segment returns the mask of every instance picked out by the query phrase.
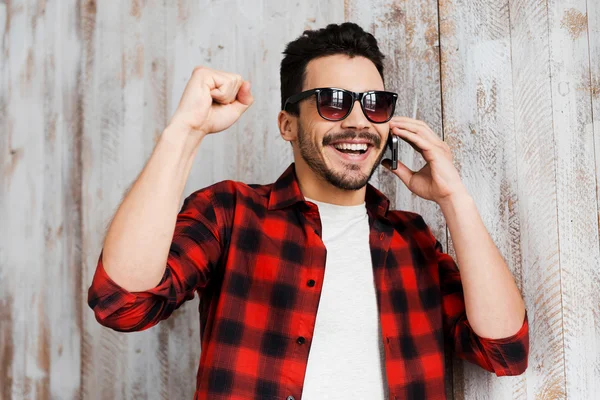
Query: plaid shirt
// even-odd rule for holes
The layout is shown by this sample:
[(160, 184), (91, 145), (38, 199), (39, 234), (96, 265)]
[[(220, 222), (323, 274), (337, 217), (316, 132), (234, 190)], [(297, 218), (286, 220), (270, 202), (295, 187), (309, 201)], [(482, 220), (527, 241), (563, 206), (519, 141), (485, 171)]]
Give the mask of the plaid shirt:
[[(293, 162), (275, 183), (265, 185), (249, 184), (227, 180), (196, 191), (186, 198), (178, 217), (164, 275), (157, 287), (141, 292), (129, 292), (111, 280), (102, 267), (102, 251), (88, 295), (88, 303), (100, 323), (115, 330), (126, 332), (145, 330), (165, 319), (184, 302), (193, 298), (196, 290), (200, 298), (201, 354), (194, 399), (275, 399), (300, 400), (324, 277), (326, 249), (321, 239), (321, 225), (317, 205), (305, 200), (300, 190)], [(527, 367), (529, 346), (527, 313), (519, 331), (512, 336), (500, 339), (483, 338), (474, 333), (466, 317), (460, 273), (454, 261), (442, 248), (420, 215), (409, 211), (389, 210), (389, 200), (379, 191), (368, 183), (365, 198), (370, 229), (369, 243), (385, 352), (385, 369), (391, 399), (445, 399), (444, 351), (451, 350), (458, 356), (500, 376), (522, 374)]]

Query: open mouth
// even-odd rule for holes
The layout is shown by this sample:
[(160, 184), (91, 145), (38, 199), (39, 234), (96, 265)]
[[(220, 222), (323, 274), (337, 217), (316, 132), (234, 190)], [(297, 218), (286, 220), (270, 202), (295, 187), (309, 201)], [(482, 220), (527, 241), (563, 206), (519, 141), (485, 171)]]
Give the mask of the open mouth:
[(355, 155), (365, 154), (368, 150), (370, 146), (367, 143), (359, 144), (338, 143), (331, 146), (340, 152), (346, 154), (357, 154)]
[(361, 161), (365, 160), (373, 147), (371, 144), (365, 143), (359, 143), (361, 144), (353, 143), (336, 143), (331, 145), (327, 146), (332, 148), (336, 151), (334, 152), (343, 159), (350, 161)]

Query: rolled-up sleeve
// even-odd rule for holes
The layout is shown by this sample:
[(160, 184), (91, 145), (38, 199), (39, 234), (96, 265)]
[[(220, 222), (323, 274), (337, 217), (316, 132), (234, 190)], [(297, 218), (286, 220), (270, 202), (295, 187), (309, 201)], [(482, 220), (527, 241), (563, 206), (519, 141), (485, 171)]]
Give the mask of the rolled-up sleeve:
[(498, 376), (519, 375), (525, 371), (528, 365), (529, 345), (529, 332), (527, 310), (522, 325), (516, 333), (508, 337), (495, 339), (485, 338), (477, 335), (469, 324), (466, 314), (462, 284), (459, 270), (456, 263), (450, 255), (443, 252), (441, 243), (434, 238), (436, 254), (438, 261), (440, 277), (440, 285), (442, 293), (443, 321), (446, 340), (453, 349), (456, 356), (480, 366), (486, 370), (494, 373)]
[(221, 230), (219, 228), (219, 220), (212, 203), (212, 196), (206, 188), (193, 193), (186, 198), (178, 215), (172, 241), (167, 259), (165, 271), (161, 280), (155, 287), (145, 291), (131, 292), (120, 286), (109, 277), (104, 269), (102, 257), (104, 249), (100, 252), (95, 273), (91, 285), (88, 290), (88, 305), (94, 312), (96, 320), (104, 326), (123, 332), (140, 331), (150, 328), (169, 316), (186, 301), (193, 298), (196, 290), (200, 290), (208, 285), (211, 276), (219, 263), (222, 252)]

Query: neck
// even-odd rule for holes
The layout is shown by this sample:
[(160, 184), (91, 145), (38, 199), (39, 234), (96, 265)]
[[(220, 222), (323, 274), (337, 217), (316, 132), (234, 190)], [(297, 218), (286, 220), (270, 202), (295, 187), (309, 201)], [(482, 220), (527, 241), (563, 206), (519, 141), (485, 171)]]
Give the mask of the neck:
[(295, 171), (302, 194), (306, 197), (322, 202), (345, 206), (359, 205), (365, 202), (366, 186), (356, 191), (340, 189), (334, 186), (321, 177), (316, 174), (301, 158), (300, 161), (295, 161)]

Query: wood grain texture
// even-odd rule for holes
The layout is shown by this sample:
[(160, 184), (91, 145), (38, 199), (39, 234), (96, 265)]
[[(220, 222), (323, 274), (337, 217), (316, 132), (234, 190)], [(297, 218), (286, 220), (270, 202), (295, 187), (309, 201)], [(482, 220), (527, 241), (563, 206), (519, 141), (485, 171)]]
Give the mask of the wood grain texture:
[[(187, 302), (167, 320), (146, 331), (130, 334), (118, 333), (99, 325), (85, 302), (106, 230), (122, 198), (141, 170), (175, 108), (193, 68), (198, 65), (239, 73), (251, 82), (255, 103), (236, 125), (203, 141), (181, 200), (197, 189), (228, 178), (254, 184), (273, 182), (293, 159), (290, 145), (281, 138), (275, 121), (280, 107), (279, 66), (285, 44), (310, 29), (345, 20), (356, 22), (375, 35), (386, 58), (387, 87), (400, 93), (396, 114), (422, 119), (451, 146), (456, 165), (491, 234), (523, 293), (529, 314), (531, 351), (528, 370), (522, 376), (499, 378), (469, 363), (448, 359), (447, 397), (458, 399), (592, 399), (600, 390), (600, 123), (600, 3), (593, 0), (437, 0), (348, 0), (301, 2), (266, 0), (129, 0), (118, 2), (90, 0), (0, 0), (0, 399), (191, 399), (200, 355), (198, 300)], [(397, 178), (380, 168), (371, 181), (392, 199), (392, 208), (420, 212), (448, 253), (456, 257), (438, 206), (412, 195)], [(421, 156), (402, 141), (401, 161), (415, 171), (425, 165)]]
[[(518, 286), (522, 285), (522, 258), (519, 234), (522, 224), (519, 214), (519, 202), (517, 182), (514, 97), (511, 55), (511, 39), (508, 1), (454, 1), (440, 1), (441, 63), (443, 114), (445, 138), (452, 150), (457, 167), (464, 183), (474, 200), (488, 231), (516, 278)], [(457, 360), (455, 364), (454, 391), (456, 398), (484, 398), (505, 399), (522, 398), (527, 395), (525, 375), (500, 379), (471, 363)], [(453, 246), (449, 245), (449, 252), (456, 260)]]
[(59, 2), (31, 1), (0, 2), (0, 60), (0, 161), (0, 365), (0, 399), (48, 399), (53, 398), (70, 399), (79, 398), (80, 373), (81, 295), (79, 290), (80, 274), (80, 243), (79, 136), (81, 132), (78, 86), (79, 56), (78, 19), (77, 2), (71, 0)]
[[(600, 237), (600, 190), (598, 190), (600, 179), (600, 3), (593, 1), (587, 1), (589, 58), (590, 76), (589, 85), (583, 90), (591, 97), (593, 137), (595, 166), (595, 182), (596, 194), (596, 222), (598, 226), (598, 234)], [(597, 330), (600, 325), (600, 300), (596, 297), (596, 302), (593, 306), (593, 316), (592, 320), (588, 322), (590, 327), (595, 327), (596, 332), (591, 334), (593, 338), (590, 344), (591, 352), (590, 363), (587, 367), (589, 373), (596, 381), (600, 380), (600, 335)], [(590, 285), (597, 297), (600, 286), (600, 262), (595, 265), (591, 264), (592, 273), (590, 279)]]
[(556, 175), (557, 161), (553, 137), (553, 105), (550, 70), (550, 52), (548, 36), (548, 16), (546, 3), (535, 0), (519, 0), (510, 3), (512, 61), (515, 116), (515, 142), (517, 151), (516, 166), (518, 181), (518, 198), (526, 200), (517, 202), (521, 221), (519, 232), (522, 255), (522, 270), (516, 269), (526, 301), (530, 323), (530, 366), (527, 372), (527, 393), (519, 393), (520, 398), (532, 397), (541, 398), (565, 398), (566, 394), (563, 321), (561, 271), (559, 248)]
[(598, 230), (595, 163), (594, 150), (590, 88), (590, 67), (586, 1), (556, 1), (548, 1), (549, 40), (550, 46), (550, 75), (552, 79), (553, 118), (555, 151), (557, 163), (556, 173), (559, 246), (558, 250), (561, 274), (566, 393), (568, 398), (596, 398), (600, 388), (598, 369), (600, 330), (598, 319), (600, 307), (600, 292), (597, 287), (600, 262), (598, 243)]
[[(91, 0), (83, 4), (82, 13), (84, 35), (83, 50), (83, 76), (82, 80), (84, 127), (82, 150), (83, 157), (82, 182), (83, 271), (82, 290), (86, 291), (94, 273), (106, 229), (133, 176), (126, 176), (125, 170), (131, 170), (127, 165), (135, 162), (140, 153), (139, 148), (132, 154), (125, 154), (126, 134), (133, 135), (137, 132), (125, 133), (124, 128), (127, 110), (126, 63), (123, 56), (126, 35), (125, 14), (127, 10), (127, 2), (95, 2)], [(130, 398), (129, 382), (134, 383), (131, 374), (135, 367), (128, 356), (129, 348), (135, 348), (149, 332), (138, 335), (125, 335), (100, 326), (96, 321), (91, 310), (87, 307), (83, 314), (84, 328), (82, 348), (83, 366), (82, 392), (84, 397), (92, 399), (115, 398)]]

